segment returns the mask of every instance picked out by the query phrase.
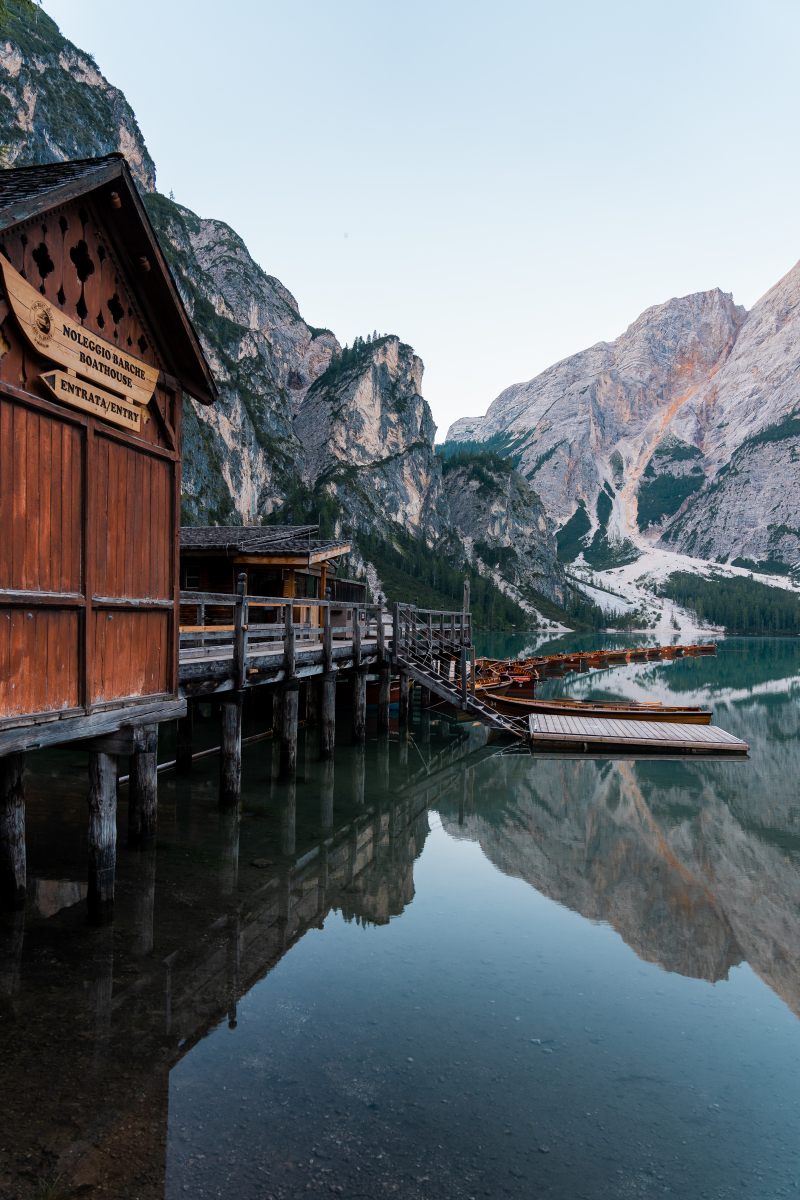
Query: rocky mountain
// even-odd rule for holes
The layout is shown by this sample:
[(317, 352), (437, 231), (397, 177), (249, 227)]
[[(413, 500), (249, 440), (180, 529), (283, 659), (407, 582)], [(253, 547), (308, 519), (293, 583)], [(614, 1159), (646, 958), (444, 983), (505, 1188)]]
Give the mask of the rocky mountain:
[(158, 193), (146, 196), (144, 200), (220, 388), (220, 400), (211, 409), (191, 401), (184, 403), (183, 460), (183, 523), (253, 523), (282, 503), (293, 479), (303, 470), (303, 448), (293, 429), (293, 416), (312, 382), (324, 372), (340, 344), (329, 330), (312, 329), (300, 316), (295, 298), (276, 278), (267, 275), (252, 259), (242, 239), (223, 222), (201, 218)]
[[(415, 579), (430, 575), (431, 603), (442, 603), (440, 558), (456, 568), (485, 572), (485, 587), (496, 592), (495, 576), (510, 595), (507, 617), (524, 621), (514, 581), (521, 572), (489, 569), (471, 548), (487, 531), (471, 503), (457, 504), (458, 521), (452, 521), (453, 480), (447, 490), (434, 446), (435, 427), (422, 391), (423, 362), (398, 337), (362, 340), (344, 351), (331, 330), (312, 328), (303, 319), (290, 290), (255, 263), (242, 239), (224, 222), (201, 217), (155, 191), (155, 168), (126, 97), (103, 77), (93, 59), (64, 38), (53, 21), (40, 10), (28, 14), (13, 0), (0, 34), (0, 134), (8, 167), (122, 151), (132, 170), (219, 385), (220, 401), (209, 410), (187, 399), (184, 405), (182, 518), (185, 523), (252, 523), (270, 519), (309, 520), (321, 513), (326, 531), (382, 540), (402, 557), (415, 559)], [(556, 597), (560, 588), (552, 543), (541, 529), (538, 498), (526, 516), (524, 492), (514, 492), (504, 535), (529, 539), (531, 547), (522, 554), (541, 591)], [(503, 524), (501, 496), (494, 503), (494, 518)], [(357, 550), (350, 569), (364, 568), (364, 558)], [(398, 586), (407, 587), (409, 578), (400, 571)]]
[(80, 50), (62, 36), (55, 23), (43, 11), (25, 12), (13, 1), (0, 29), (0, 124), (4, 167), (15, 167), (123, 152), (142, 192), (155, 191), (156, 171), (131, 108), (122, 92), (112, 86), (101, 74), (92, 56)]
[(523, 475), (512, 468), (511, 460), (494, 453), (463, 453), (443, 457), (444, 490), (449, 501), (452, 524), (461, 535), (470, 557), (484, 573), (491, 573), (501, 590), (509, 586), (516, 599), (524, 604), (543, 595), (562, 606), (565, 598), (564, 580), (556, 559), (555, 530), (542, 502)]
[(357, 342), (351, 353), (336, 355), (326, 371), (309, 386), (298, 406), (293, 429), (303, 449), (302, 479), (309, 487), (331, 499), (351, 527), (390, 536), (397, 524), (421, 538), (432, 548), (446, 531), (449, 514), (440, 465), (434, 451), (435, 427), (428, 404), (421, 395), (423, 364), (417, 355), (394, 335)]
[(520, 470), (540, 494), (550, 515), (559, 522), (564, 559), (581, 554), (599, 568), (630, 560), (639, 550), (655, 544), (716, 561), (786, 570), (800, 562), (800, 500), (797, 459), (800, 412), (796, 378), (800, 365), (800, 263), (748, 312), (718, 289), (672, 300), (647, 310), (615, 342), (598, 344), (559, 363), (528, 382), (511, 386), (499, 395), (482, 418), (457, 420), (447, 433), (448, 441), (481, 443), (514, 455)]

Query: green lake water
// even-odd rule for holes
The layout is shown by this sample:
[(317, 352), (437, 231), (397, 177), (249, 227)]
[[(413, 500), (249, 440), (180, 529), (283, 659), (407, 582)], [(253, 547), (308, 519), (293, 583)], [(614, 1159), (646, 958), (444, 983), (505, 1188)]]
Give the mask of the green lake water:
[[(277, 748), (268, 739), (244, 748), (242, 818), (217, 809), (218, 759), (200, 760), (187, 779), (166, 772), (159, 780), (159, 841), (152, 855), (125, 849), (126, 789), (120, 787), (117, 913), (113, 928), (95, 930), (84, 922), (86, 756), (62, 750), (28, 756), (28, 901), (25, 914), (3, 920), (0, 948), (0, 1196), (44, 1195), (44, 1180), (83, 1189), (72, 1194), (149, 1200), (156, 1197), (292, 1198), (313, 1196), (443, 1198), (759, 1197), (800, 1194), (800, 641), (726, 639), (715, 656), (633, 665), (547, 680), (540, 693), (711, 705), (716, 723), (751, 744), (748, 761), (557, 759), (487, 742), (484, 728), (414, 711), (410, 740), (370, 736), (363, 752), (348, 745), (348, 714), (341, 712), (333, 770), (316, 762), (316, 729), (301, 732), (298, 783), (277, 783)], [(542, 645), (530, 635), (484, 635), (480, 649), (497, 657)], [(544, 650), (631, 643), (630, 635), (559, 638)], [(198, 719), (197, 745), (215, 745), (215, 716), (210, 709)], [(252, 712), (245, 733), (258, 731), (259, 714)]]

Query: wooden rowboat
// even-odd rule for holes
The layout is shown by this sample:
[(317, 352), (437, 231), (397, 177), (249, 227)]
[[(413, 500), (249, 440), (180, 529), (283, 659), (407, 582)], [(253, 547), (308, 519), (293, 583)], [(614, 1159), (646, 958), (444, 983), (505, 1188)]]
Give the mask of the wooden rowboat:
[(541, 713), (584, 716), (605, 716), (619, 719), (667, 722), (686, 724), (710, 724), (712, 717), (711, 711), (693, 707), (685, 708), (651, 704), (597, 702), (568, 699), (541, 700), (519, 696), (496, 695), (487, 690), (483, 697), (503, 715), (524, 715), (530, 713)]

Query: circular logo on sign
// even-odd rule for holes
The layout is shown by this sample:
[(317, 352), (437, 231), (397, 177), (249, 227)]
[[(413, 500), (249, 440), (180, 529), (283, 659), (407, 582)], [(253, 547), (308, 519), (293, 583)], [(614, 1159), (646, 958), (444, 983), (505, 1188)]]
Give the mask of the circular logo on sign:
[(32, 304), (30, 312), (32, 328), (35, 342), (41, 346), (47, 346), (51, 336), (53, 324), (52, 312), (50, 307), (45, 301), (37, 301)]

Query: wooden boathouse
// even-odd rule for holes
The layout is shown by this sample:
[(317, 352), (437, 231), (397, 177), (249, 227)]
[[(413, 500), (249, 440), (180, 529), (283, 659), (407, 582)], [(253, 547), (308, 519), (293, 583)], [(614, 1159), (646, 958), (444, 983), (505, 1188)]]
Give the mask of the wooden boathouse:
[[(189, 526), (181, 529), (181, 589), (186, 592), (236, 593), (240, 573), (246, 576), (246, 594), (296, 599), (294, 623), (309, 623), (313, 608), (303, 601), (328, 600), (341, 603), (331, 613), (333, 624), (342, 623), (345, 603), (367, 603), (367, 583), (339, 577), (339, 560), (351, 550), (351, 542), (338, 539), (320, 540), (318, 525), (299, 526)], [(200, 625), (205, 620), (218, 623), (231, 615), (202, 604)], [(314, 619), (320, 624), (322, 609), (314, 607)], [(277, 620), (277, 609), (272, 609), (264, 617)]]
[(183, 716), (187, 705), (179, 695), (179, 557), (181, 412), (184, 392), (206, 405), (217, 397), (214, 380), (123, 156), (114, 155), (0, 172), (0, 773), (0, 889), (5, 906), (21, 906), (25, 892), (23, 753), (29, 749), (66, 742), (89, 748), (89, 907), (96, 921), (108, 916), (113, 899), (117, 754), (132, 754), (131, 839), (152, 836), (155, 810), (155, 741), (159, 722)]

